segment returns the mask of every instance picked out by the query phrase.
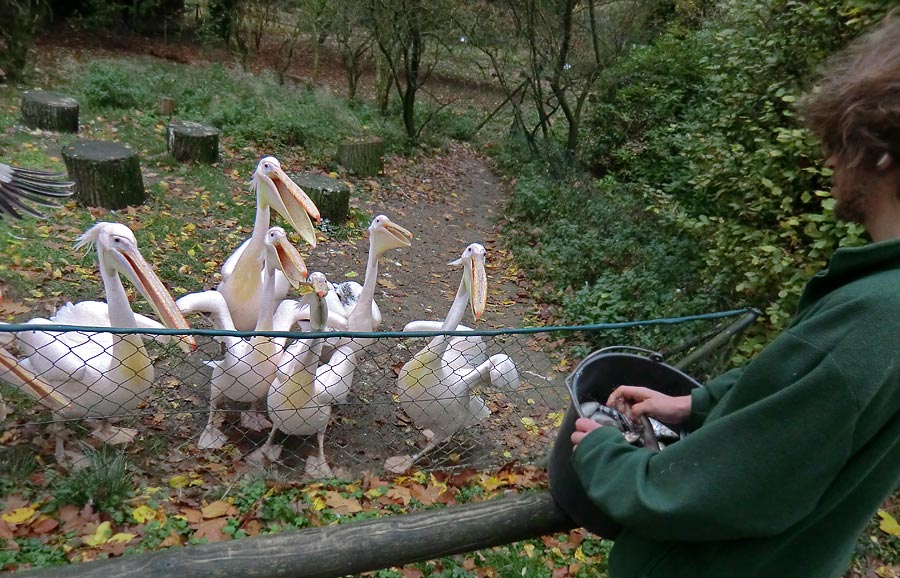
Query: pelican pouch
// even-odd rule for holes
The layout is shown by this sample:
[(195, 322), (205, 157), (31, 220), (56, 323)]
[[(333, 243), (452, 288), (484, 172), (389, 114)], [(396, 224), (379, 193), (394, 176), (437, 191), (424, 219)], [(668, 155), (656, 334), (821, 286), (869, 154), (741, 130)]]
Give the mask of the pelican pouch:
[[(588, 355), (565, 380), (573, 402), (568, 407), (550, 455), (549, 468), (549, 479), (551, 494), (562, 510), (578, 525), (604, 538), (612, 539), (619, 533), (620, 527), (591, 501), (575, 472), (571, 461), (573, 449), (570, 437), (579, 414), (581, 402), (596, 401), (604, 404), (612, 391), (621, 384), (647, 387), (671, 396), (688, 395), (693, 388), (701, 386), (696, 381), (679, 370), (664, 363), (658, 353), (631, 347), (620, 346), (601, 349)], [(677, 426), (665, 424), (683, 437), (686, 433)]]

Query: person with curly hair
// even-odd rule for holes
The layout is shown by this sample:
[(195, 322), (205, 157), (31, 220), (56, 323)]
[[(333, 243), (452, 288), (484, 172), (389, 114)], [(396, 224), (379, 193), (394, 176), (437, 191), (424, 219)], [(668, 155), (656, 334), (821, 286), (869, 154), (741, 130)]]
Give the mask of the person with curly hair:
[(617, 430), (581, 417), (572, 436), (574, 469), (594, 504), (624, 528), (616, 538), (609, 562), (610, 578), (646, 577), (685, 578), (840, 577), (847, 571), (859, 534), (900, 481), (900, 257), (900, 14), (896, 10), (832, 61), (819, 87), (803, 101), (806, 123), (823, 145), (838, 217), (862, 224), (872, 241), (867, 246), (837, 249), (826, 268), (813, 276), (806, 286), (791, 325), (748, 364), (725, 373), (684, 397), (670, 397), (646, 388), (622, 386), (611, 392), (607, 405), (686, 426), (691, 434), (657, 454), (628, 444)]

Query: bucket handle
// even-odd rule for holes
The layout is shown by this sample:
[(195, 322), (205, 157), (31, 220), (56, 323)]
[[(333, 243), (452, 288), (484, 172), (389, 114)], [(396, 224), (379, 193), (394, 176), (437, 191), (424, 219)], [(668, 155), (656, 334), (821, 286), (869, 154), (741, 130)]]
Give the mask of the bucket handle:
[(617, 345), (615, 346), (608, 346), (595, 351), (590, 354), (579, 363), (575, 370), (565, 377), (564, 382), (571, 395), (573, 400), (577, 399), (577, 395), (574, 389), (574, 376), (579, 375), (585, 365), (591, 360), (599, 355), (615, 351), (634, 351), (646, 354), (649, 359), (656, 362), (664, 362), (663, 356), (658, 352), (635, 346)]

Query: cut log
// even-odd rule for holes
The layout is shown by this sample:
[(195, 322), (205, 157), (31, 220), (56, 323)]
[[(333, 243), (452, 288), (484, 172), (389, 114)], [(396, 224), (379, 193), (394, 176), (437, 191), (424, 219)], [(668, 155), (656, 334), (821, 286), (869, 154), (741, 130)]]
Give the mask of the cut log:
[(376, 176), (383, 170), (384, 140), (378, 137), (364, 137), (341, 142), (338, 147), (338, 162), (352, 173), (361, 176)]
[(307, 194), (316, 205), (323, 219), (329, 219), (332, 223), (339, 224), (345, 222), (349, 217), (349, 210), (350, 188), (346, 183), (320, 174), (304, 173), (289, 175)]
[(174, 574), (196, 578), (242, 577), (253, 578), (334, 578), (477, 550), (571, 530), (576, 526), (558, 507), (548, 492), (543, 491), (423, 512), (307, 529), (286, 533), (262, 535), (233, 541), (183, 547), (21, 573), (23, 578), (132, 578), (136, 576), (168, 576)]
[(32, 128), (62, 132), (77, 132), (79, 127), (79, 105), (76, 99), (69, 96), (57, 93), (39, 90), (31, 90), (23, 93), (20, 110), (23, 123), (28, 127)]
[(174, 98), (166, 96), (160, 96), (157, 101), (158, 107), (158, 114), (165, 116), (171, 116), (174, 114), (176, 107), (176, 102)]
[(167, 149), (175, 159), (183, 162), (188, 161), (195, 161), (207, 163), (215, 163), (218, 159), (218, 148), (219, 130), (213, 127), (190, 121), (171, 121), (168, 126)]
[(82, 205), (118, 209), (143, 203), (147, 198), (142, 178), (139, 159), (135, 151), (121, 144), (108, 141), (83, 140), (63, 147), (62, 154), (69, 177), (75, 184), (75, 200)]

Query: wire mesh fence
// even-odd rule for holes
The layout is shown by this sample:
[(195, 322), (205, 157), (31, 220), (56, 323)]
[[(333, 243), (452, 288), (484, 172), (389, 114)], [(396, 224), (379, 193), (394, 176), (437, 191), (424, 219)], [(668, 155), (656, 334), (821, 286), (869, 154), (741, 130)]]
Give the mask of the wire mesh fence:
[[(575, 327), (456, 332), (360, 333), (233, 332), (199, 328), (188, 331), (16, 325), (0, 326), (0, 387), (5, 399), (0, 415), (0, 441), (5, 445), (31, 445), (36, 452), (64, 459), (67, 449), (120, 443), (150, 471), (171, 472), (164, 464), (177, 456), (182, 460), (230, 459), (280, 467), (310, 477), (355, 476), (363, 472), (402, 471), (410, 467), (488, 469), (509, 463), (534, 464), (548, 453), (570, 400), (563, 381), (576, 362), (548, 353), (554, 344), (580, 342), (584, 351), (604, 344), (651, 343), (664, 354), (682, 357), (744, 310), (675, 319)], [(718, 358), (694, 369), (699, 380), (720, 369), (729, 348), (721, 346)], [(185, 347), (185, 334), (196, 340), (196, 349)]]

